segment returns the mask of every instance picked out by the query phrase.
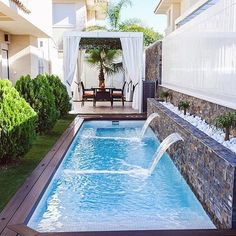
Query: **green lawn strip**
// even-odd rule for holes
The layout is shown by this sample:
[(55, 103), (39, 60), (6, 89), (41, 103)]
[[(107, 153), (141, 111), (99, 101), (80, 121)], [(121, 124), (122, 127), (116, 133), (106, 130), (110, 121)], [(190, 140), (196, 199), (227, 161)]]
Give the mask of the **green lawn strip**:
[(67, 116), (57, 121), (57, 122), (50, 134), (44, 135), (38, 135), (33, 143), (32, 147), (26, 155), (21, 159), (21, 163), (16, 166), (10, 167), (7, 169), (0, 169), (0, 212), (11, 198), (15, 194), (18, 189), (24, 182), (34, 169), (56, 142), (76, 116), (72, 115), (67, 115)]

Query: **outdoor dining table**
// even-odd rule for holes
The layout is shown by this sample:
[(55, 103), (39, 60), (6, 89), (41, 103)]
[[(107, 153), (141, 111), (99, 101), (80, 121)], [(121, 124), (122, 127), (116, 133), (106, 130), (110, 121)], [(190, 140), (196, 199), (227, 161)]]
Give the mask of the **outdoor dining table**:
[(91, 87), (91, 88), (94, 92), (94, 94), (93, 105), (96, 106), (96, 102), (99, 101), (109, 101), (111, 102), (111, 106), (113, 106), (112, 92), (114, 88), (115, 89), (114, 87), (107, 87), (103, 88), (99, 87)]

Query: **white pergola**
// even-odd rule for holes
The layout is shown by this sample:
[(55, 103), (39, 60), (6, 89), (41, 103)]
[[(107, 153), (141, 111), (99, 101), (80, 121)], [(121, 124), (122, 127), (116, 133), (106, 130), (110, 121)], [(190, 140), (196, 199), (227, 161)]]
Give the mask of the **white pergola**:
[(79, 73), (76, 72), (79, 70), (77, 61), (79, 57), (80, 45), (81, 39), (93, 39), (100, 40), (105, 42), (109, 39), (118, 39), (120, 40), (123, 56), (123, 66), (125, 70), (125, 78), (126, 82), (130, 85), (129, 91), (131, 91), (133, 85), (135, 87), (135, 91), (134, 89), (132, 108), (138, 110), (140, 113), (142, 109), (142, 80), (143, 58), (143, 33), (137, 32), (103, 32), (99, 31), (93, 32), (82, 32), (72, 31), (65, 33), (63, 39), (64, 61), (64, 82), (67, 87), (69, 92), (74, 80), (75, 82), (81, 79), (76, 77)]

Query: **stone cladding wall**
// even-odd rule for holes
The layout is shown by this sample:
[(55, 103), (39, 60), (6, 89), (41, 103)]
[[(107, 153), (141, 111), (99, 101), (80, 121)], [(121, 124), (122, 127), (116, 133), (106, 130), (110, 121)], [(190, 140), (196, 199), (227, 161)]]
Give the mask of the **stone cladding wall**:
[(184, 138), (184, 142), (178, 142), (169, 148), (168, 152), (173, 161), (209, 215), (217, 227), (222, 229), (229, 228), (236, 228), (236, 173), (235, 169), (236, 165), (236, 154), (229, 150), (183, 119), (158, 102), (156, 99), (150, 98), (148, 101), (148, 115), (156, 111), (160, 116), (151, 122), (151, 126), (161, 141), (173, 132), (177, 132)]
[(154, 81), (158, 80), (158, 84), (162, 83), (161, 82), (161, 78), (162, 62), (162, 42), (160, 41), (158, 41), (147, 48), (145, 52), (146, 52), (146, 57), (145, 62), (146, 60), (145, 76), (145, 80), (154, 80)]

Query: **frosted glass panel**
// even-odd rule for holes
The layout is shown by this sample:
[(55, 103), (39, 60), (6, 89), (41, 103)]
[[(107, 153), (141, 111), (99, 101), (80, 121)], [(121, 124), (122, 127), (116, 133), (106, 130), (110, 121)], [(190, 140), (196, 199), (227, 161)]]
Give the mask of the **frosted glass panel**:
[(222, 0), (195, 18), (178, 29), (163, 40), (163, 85), (170, 88), (223, 105), (236, 109), (236, 22), (236, 0)]
[(8, 60), (8, 51), (6, 50), (2, 50), (2, 78), (5, 79), (9, 79), (9, 75)]
[(76, 22), (76, 18), (75, 5), (73, 4), (53, 4), (53, 22), (54, 26), (74, 26)]

